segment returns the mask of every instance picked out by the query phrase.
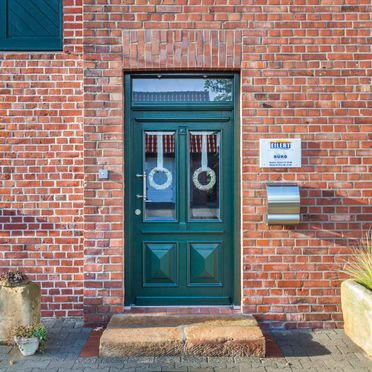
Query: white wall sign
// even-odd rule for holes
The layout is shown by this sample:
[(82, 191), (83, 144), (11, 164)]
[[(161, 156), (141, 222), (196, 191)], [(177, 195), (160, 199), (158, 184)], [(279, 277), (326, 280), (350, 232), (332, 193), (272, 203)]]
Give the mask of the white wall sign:
[(295, 138), (297, 139), (260, 139), (260, 168), (288, 168), (301, 167), (301, 139)]

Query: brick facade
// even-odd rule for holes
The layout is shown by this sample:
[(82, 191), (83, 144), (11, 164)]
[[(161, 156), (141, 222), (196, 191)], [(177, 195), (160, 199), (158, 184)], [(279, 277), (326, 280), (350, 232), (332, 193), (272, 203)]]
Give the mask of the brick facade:
[[(0, 55), (1, 176), (0, 268), (21, 267), (42, 286), (44, 316), (82, 316), (90, 322), (105, 320), (112, 313), (124, 311), (124, 129), (124, 73), (130, 71), (239, 71), (241, 76), (241, 118), (242, 240), (242, 310), (276, 326), (297, 327), (341, 327), (338, 269), (351, 244), (368, 228), (372, 220), (370, 163), (371, 101), (371, 8), (369, 0), (303, 1), (179, 0), (175, 1), (65, 0), (64, 53), (4, 53)], [(301, 187), (302, 223), (295, 227), (268, 227), (265, 221), (265, 186), (268, 181), (296, 181)], [(258, 167), (258, 146), (259, 138), (300, 137), (303, 141), (303, 167), (295, 170), (266, 170)], [(110, 170), (110, 180), (98, 180), (98, 170), (103, 167)]]
[(41, 286), (43, 299), (42, 310), (44, 316), (81, 316), (83, 308), (83, 228), (84, 212), (83, 187), (84, 177), (83, 98), (82, 9), (81, 0), (66, 0), (64, 6), (64, 33), (65, 43), (63, 53), (0, 53), (0, 241), (0, 269), (19, 267)]

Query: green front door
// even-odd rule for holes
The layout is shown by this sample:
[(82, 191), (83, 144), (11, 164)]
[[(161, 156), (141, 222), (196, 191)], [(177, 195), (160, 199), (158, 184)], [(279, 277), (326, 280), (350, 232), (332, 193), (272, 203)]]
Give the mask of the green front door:
[[(127, 155), (129, 159), (126, 182), (127, 200), (126, 216), (127, 234), (126, 294), (127, 304), (144, 305), (225, 305), (234, 303), (234, 271), (238, 269), (234, 260), (234, 112), (232, 97), (228, 102), (199, 102), (190, 104), (175, 102), (175, 94), (165, 95), (164, 102), (153, 102), (159, 99), (159, 94), (146, 96), (141, 90), (141, 97), (135, 91), (126, 95), (131, 105), (127, 121)], [(133, 91), (133, 82), (129, 76), (126, 81)], [(164, 95), (166, 86), (159, 91)], [(143, 96), (148, 101), (143, 103)]]

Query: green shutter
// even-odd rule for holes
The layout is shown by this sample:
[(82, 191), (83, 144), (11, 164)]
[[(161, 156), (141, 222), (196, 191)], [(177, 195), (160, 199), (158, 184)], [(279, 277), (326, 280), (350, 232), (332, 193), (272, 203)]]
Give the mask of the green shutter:
[(0, 0), (0, 50), (28, 51), (49, 50), (62, 50), (63, 45), (62, 40), (62, 0)]

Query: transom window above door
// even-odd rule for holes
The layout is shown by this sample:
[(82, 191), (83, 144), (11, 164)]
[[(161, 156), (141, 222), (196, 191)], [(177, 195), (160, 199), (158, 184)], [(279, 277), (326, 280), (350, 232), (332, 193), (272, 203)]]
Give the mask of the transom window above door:
[(133, 103), (192, 103), (196, 104), (217, 103), (228, 103), (233, 101), (233, 79), (229, 78), (216, 78), (212, 77), (194, 78), (163, 77), (145, 78), (138, 77), (132, 79), (132, 99)]

